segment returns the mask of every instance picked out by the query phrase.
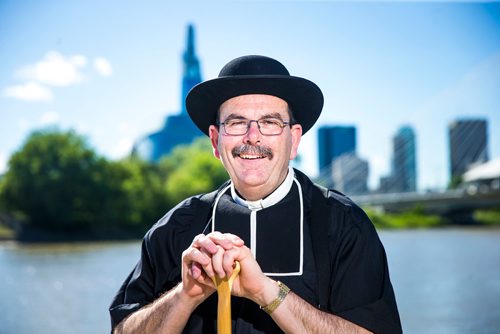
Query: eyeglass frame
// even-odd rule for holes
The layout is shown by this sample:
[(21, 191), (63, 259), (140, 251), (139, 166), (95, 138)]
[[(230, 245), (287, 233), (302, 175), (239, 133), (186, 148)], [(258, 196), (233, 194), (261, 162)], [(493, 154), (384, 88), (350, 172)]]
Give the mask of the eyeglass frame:
[[(264, 136), (278, 136), (282, 134), (285, 127), (288, 126), (292, 127), (295, 123), (290, 120), (287, 122), (280, 119), (282, 118), (265, 116), (256, 120), (247, 119), (243, 117), (230, 117), (226, 118), (223, 122), (216, 122), (217, 126), (222, 126), (226, 135), (231, 136), (242, 136), (247, 134), (251, 126), (252, 122), (256, 123), (260, 134)], [(279, 122), (284, 123), (280, 126), (281, 130), (279, 133), (271, 134), (266, 134), (262, 133), (261, 126), (259, 122), (267, 119), (271, 119), (281, 121)], [(236, 120), (234, 119), (247, 121), (246, 130), (243, 134), (232, 134), (227, 132), (225, 126), (227, 121)]]

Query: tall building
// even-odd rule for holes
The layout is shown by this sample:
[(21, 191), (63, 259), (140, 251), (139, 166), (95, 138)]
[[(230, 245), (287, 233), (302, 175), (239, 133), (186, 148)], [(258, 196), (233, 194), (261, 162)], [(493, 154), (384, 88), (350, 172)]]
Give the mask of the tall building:
[(133, 149), (132, 154), (136, 155), (145, 160), (153, 162), (159, 161), (162, 157), (170, 153), (174, 147), (180, 144), (190, 144), (195, 137), (204, 135), (194, 124), (187, 113), (185, 105), (185, 99), (190, 89), (197, 84), (201, 82), (200, 65), (195, 52), (194, 31), (194, 27), (189, 24), (187, 32), (186, 48), (183, 54), (183, 72), (182, 85), (181, 110), (178, 114), (169, 116), (166, 119), (163, 128), (156, 132), (145, 136), (136, 142)]
[(459, 120), (452, 122), (449, 126), (449, 142), (450, 164), (450, 174), (452, 178), (461, 176), (469, 169), (474, 166), (485, 162), (489, 160), (488, 156), (487, 121), (483, 119), (471, 119), (467, 120)]
[(351, 153), (356, 151), (356, 128), (353, 126), (323, 126), (318, 129), (318, 151), (320, 175), (326, 173), (330, 176), (331, 172), (331, 164), (334, 159), (346, 153)]
[(342, 155), (333, 160), (332, 167), (332, 178), (336, 189), (348, 195), (355, 195), (364, 194), (368, 192), (367, 184), (369, 172), (368, 162), (359, 158), (355, 153), (351, 152)]
[(187, 95), (191, 89), (193, 87), (202, 81), (201, 77), (200, 66), (199, 61), (195, 53), (194, 29), (193, 25), (188, 25), (187, 44), (186, 49), (183, 55), (183, 68), (182, 91), (181, 101), (182, 109), (182, 114), (187, 114), (186, 106), (185, 102)]
[(416, 152), (415, 135), (413, 129), (409, 126), (403, 126), (398, 131), (392, 140), (393, 148), (391, 167), (391, 172), (389, 176), (381, 178), (380, 183), (380, 192), (412, 192), (416, 191)]
[(393, 175), (397, 180), (397, 190), (403, 192), (412, 192), (416, 191), (416, 150), (415, 135), (413, 129), (408, 126), (403, 126), (393, 138), (393, 150), (394, 148), (392, 167), (393, 165)]

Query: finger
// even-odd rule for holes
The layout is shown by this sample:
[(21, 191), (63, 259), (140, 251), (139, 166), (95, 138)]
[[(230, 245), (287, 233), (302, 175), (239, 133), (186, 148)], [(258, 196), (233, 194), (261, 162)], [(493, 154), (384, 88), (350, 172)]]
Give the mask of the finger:
[(225, 251), (223, 257), (222, 262), (222, 266), (225, 272), (230, 277), (234, 269), (235, 263), (235, 261), (239, 259), (240, 255), (240, 248), (235, 248)]
[(193, 241), (193, 242), (192, 246), (201, 249), (203, 249), (208, 253), (212, 255), (216, 253), (217, 253), (218, 249), (217, 250), (217, 245), (209, 235), (205, 236), (206, 235), (198, 235)]
[(203, 271), (201, 267), (198, 263), (194, 263), (194, 261), (189, 268), (189, 272), (194, 279), (199, 280), (197, 279), (201, 277), (199, 276), (203, 276)]
[(204, 271), (199, 265), (194, 264), (193, 263), (192, 268), (193, 273), (196, 273), (196, 275), (193, 275), (193, 278), (200, 283), (204, 283), (206, 278), (206, 275)]
[(198, 234), (198, 236), (197, 234), (193, 240), (192, 244), (190, 245), (194, 245), (200, 238), (206, 236), (203, 234)]
[(210, 278), (214, 277), (216, 273), (215, 272), (213, 266), (212, 254), (208, 254), (205, 249), (201, 249), (200, 252), (204, 254), (205, 256), (209, 258), (209, 260), (207, 263), (201, 264), (201, 266), (205, 274)]
[(198, 263), (203, 266), (204, 265), (206, 265), (210, 263), (210, 256), (198, 249), (194, 247), (191, 247), (184, 251), (182, 255), (182, 259), (184, 263), (189, 264), (194, 262)]
[[(244, 245), (244, 240), (239, 237), (239, 236), (229, 233), (224, 233), (226, 234), (223, 234), (225, 240), (227, 240), (232, 243), (234, 247), (240, 247)], [(230, 247), (226, 248), (229, 249), (229, 248)]]
[(205, 251), (192, 247), (191, 247), (182, 252), (182, 260), (184, 264), (188, 270), (189, 274), (196, 280), (203, 279), (206, 274), (210, 277), (213, 277), (214, 273), (211, 262), (211, 257), (205, 253)]
[(197, 264), (193, 263), (190, 269), (190, 273), (193, 273), (192, 277), (199, 283), (208, 286), (215, 289), (215, 285), (213, 283), (212, 279), (209, 278), (201, 267)]
[(214, 289), (216, 289), (216, 286), (215, 286), (213, 281), (205, 275), (201, 275), (197, 280), (198, 283), (208, 286)]
[(241, 246), (245, 243), (242, 239), (235, 235), (230, 233), (225, 233), (223, 234), (217, 231), (216, 231), (207, 235), (207, 237), (211, 239), (214, 243), (222, 247), (227, 250), (232, 248), (235, 247), (239, 247)]
[(212, 256), (212, 266), (215, 272), (219, 278), (224, 278), (226, 274), (223, 267), (223, 260), (224, 250), (221, 246), (217, 246), (218, 248), (218, 252)]

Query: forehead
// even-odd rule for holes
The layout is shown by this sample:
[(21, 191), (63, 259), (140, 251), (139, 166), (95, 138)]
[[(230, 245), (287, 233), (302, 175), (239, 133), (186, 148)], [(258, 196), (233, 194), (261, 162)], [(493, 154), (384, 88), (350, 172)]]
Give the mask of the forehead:
[(268, 113), (278, 113), (285, 117), (288, 112), (288, 103), (284, 100), (275, 96), (259, 94), (250, 94), (248, 95), (243, 95), (232, 98), (226, 101), (220, 106), (219, 111), (220, 116), (223, 117), (230, 114), (239, 114), (243, 115), (249, 113), (256, 113), (264, 115)]

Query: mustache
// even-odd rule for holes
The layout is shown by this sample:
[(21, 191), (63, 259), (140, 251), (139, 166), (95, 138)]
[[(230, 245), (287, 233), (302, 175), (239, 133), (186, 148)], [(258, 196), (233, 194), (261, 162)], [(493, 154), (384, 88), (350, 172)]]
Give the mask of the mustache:
[(260, 146), (247, 144), (243, 144), (232, 149), (232, 153), (233, 157), (236, 157), (243, 154), (256, 155), (257, 155), (271, 159), (273, 158), (273, 154), (271, 149), (268, 147), (264, 146)]

